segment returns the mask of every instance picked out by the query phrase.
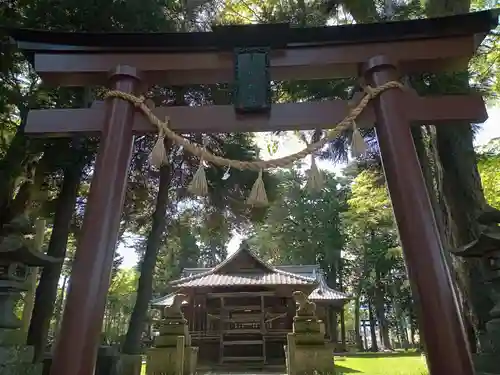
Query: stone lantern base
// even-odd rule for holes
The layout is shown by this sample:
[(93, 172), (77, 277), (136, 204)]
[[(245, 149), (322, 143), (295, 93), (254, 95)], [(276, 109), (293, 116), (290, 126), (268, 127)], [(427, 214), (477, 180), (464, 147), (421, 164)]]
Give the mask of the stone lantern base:
[(43, 370), (43, 363), (32, 364), (34, 356), (34, 348), (30, 346), (19, 344), (21, 336), (19, 331), (5, 330), (0, 330), (0, 375), (41, 375)]

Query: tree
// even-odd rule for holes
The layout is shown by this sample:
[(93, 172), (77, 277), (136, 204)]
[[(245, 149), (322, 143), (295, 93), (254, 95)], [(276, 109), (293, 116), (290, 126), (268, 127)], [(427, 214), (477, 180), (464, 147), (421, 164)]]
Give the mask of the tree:
[[(474, 240), (478, 232), (478, 224), (475, 220), (485, 207), (485, 200), (481, 185), (473, 147), (473, 132), (469, 123), (458, 122), (452, 125), (436, 127), (413, 128), (414, 141), (429, 191), (438, 225), (445, 248), (451, 248), (464, 245)], [(462, 0), (458, 1), (430, 0), (424, 3), (411, 1), (397, 6), (390, 2), (379, 2), (375, 0), (339, 1), (326, 1), (327, 9), (334, 10), (341, 8), (348, 11), (356, 22), (377, 22), (388, 19), (405, 19), (419, 17), (434, 17), (468, 12), (472, 5), (475, 10), (488, 8), (488, 1), (478, 1)], [(466, 71), (450, 75), (436, 75), (430, 74), (408, 77), (408, 81), (421, 94), (465, 93), (470, 91), (469, 82), (471, 78), (484, 90), (490, 90), (498, 87), (498, 66), (497, 51), (498, 35), (493, 34), (486, 41), (477, 58), (473, 60), (472, 67), (477, 70), (471, 73)], [(479, 322), (478, 329), (484, 329), (484, 324), (488, 318), (487, 313), (492, 307), (489, 292), (480, 282), (480, 266), (476, 260), (459, 261), (446, 253), (444, 255), (453, 271), (456, 288), (462, 298), (464, 311), (471, 311), (471, 304)]]
[[(150, 226), (146, 225), (149, 229), (145, 249), (140, 266), (140, 274), (137, 298), (130, 321), (125, 341), (122, 350), (124, 354), (141, 354), (141, 337), (144, 330), (148, 307), (153, 294), (153, 280), (155, 265), (167, 222), (167, 210), (170, 204), (169, 215), (178, 214), (180, 204), (194, 204), (193, 199), (187, 193), (187, 184), (198, 167), (198, 161), (177, 146), (166, 141), (165, 145), (168, 150), (168, 162), (159, 169), (159, 179), (155, 205)], [(231, 216), (235, 218), (248, 218), (249, 214), (248, 208), (235, 205), (233, 200), (241, 200), (250, 190), (253, 183), (252, 178), (253, 173), (248, 171), (234, 171), (227, 180), (222, 178), (220, 169), (211, 169), (206, 172), (207, 179), (210, 186), (208, 200), (201, 203), (201, 211), (211, 211), (211, 218), (226, 216)], [(193, 141), (202, 144), (213, 152), (238, 160), (253, 160), (257, 155), (252, 137), (247, 135), (238, 134), (230, 135), (193, 136)], [(197, 94), (194, 100), (201, 100), (207, 102), (219, 97), (218, 92), (225, 89), (216, 87), (207, 93), (205, 87), (195, 87), (188, 90), (176, 87), (173, 91), (172, 105), (186, 105), (191, 96)], [(182, 220), (177, 227), (181, 250), (187, 250), (186, 241), (192, 239), (192, 234), (185, 230)], [(179, 265), (181, 269), (187, 266), (186, 251), (182, 251)], [(145, 166), (138, 161), (134, 166), (140, 171), (144, 171)], [(204, 227), (214, 229), (213, 220), (209, 220)], [(212, 245), (210, 248), (212, 255), (216, 253)], [(271, 180), (266, 178), (269, 187)], [(218, 230), (222, 229), (219, 220)], [(223, 248), (225, 243), (219, 243)], [(209, 242), (214, 243), (211, 237)], [(234, 185), (237, 180), (239, 185)]]
[[(477, 165), (477, 161), (473, 146), (473, 131), (470, 123), (464, 122), (459, 122), (443, 127), (436, 127), (436, 142), (439, 158), (439, 162), (442, 168), (442, 183), (447, 214), (451, 219), (450, 227), (452, 235), (448, 240), (448, 244), (454, 247), (462, 246), (471, 242), (476, 239), (479, 232), (479, 226), (476, 219), (486, 206), (486, 202)], [(477, 330), (481, 331), (485, 329), (485, 325), (489, 318), (489, 311), (493, 306), (490, 296), (490, 289), (483, 286), (481, 272), (481, 263), (475, 259), (469, 259), (461, 263), (455, 259), (461, 286), (461, 291), (469, 303), (464, 304), (464, 311), (472, 310), (477, 318)], [(451, 2), (440, 0), (429, 0), (426, 7), (426, 16), (433, 17), (468, 12), (471, 6), (471, 0), (463, 0)], [(469, 75), (467, 71), (451, 76), (439, 76), (434, 78), (430, 86), (439, 91), (469, 92)], [(471, 344), (475, 347), (474, 339), (470, 338)]]
[[(277, 173), (277, 177), (280, 182), (278, 189), (279, 198), (271, 204), (263, 221), (253, 225), (249, 232), (248, 246), (265, 259), (275, 264), (319, 264), (324, 272), (330, 286), (339, 289), (344, 289), (341, 280), (341, 252), (344, 247), (344, 236), (341, 229), (340, 216), (346, 208), (347, 188), (341, 179), (330, 173), (323, 173), (324, 181), (324, 188), (319, 192), (310, 192), (306, 187), (307, 176), (297, 168), (289, 171), (281, 171)], [(330, 337), (336, 337), (336, 327), (331, 327)], [(337, 321), (337, 317), (333, 317), (332, 321)], [(342, 329), (342, 338), (346, 334)]]
[(386, 282), (391, 279), (392, 271), (395, 266), (395, 262), (402, 259), (401, 254), (393, 250), (399, 246), (397, 232), (393, 219), (390, 201), (384, 184), (375, 173), (368, 171), (363, 171), (353, 180), (351, 197), (348, 201), (349, 210), (344, 216), (347, 222), (349, 237), (348, 255), (359, 264), (355, 268), (356, 292), (360, 293), (364, 290), (367, 295), (367, 299), (378, 320), (383, 338), (382, 342), (385, 347), (390, 349), (391, 345), (389, 337), (389, 324), (387, 320), (386, 296), (389, 292), (386, 288)]
[[(6, 93), (2, 97), (2, 140), (10, 139), (9, 145), (3, 143), (0, 164), (0, 237), (4, 225), (20, 213), (29, 210), (34, 206), (43, 207), (43, 200), (37, 192), (62, 187), (57, 204), (47, 204), (48, 212), (32, 212), (33, 216), (51, 216), (56, 209), (48, 254), (64, 258), (69, 233), (71, 220), (74, 210), (78, 186), (86, 165), (95, 153), (95, 142), (73, 142), (67, 139), (52, 141), (27, 140), (24, 135), (27, 110), (35, 108), (56, 106), (65, 107), (86, 107), (90, 102), (89, 90), (67, 89), (46, 90), (41, 87), (38, 77), (14, 48), (7, 43), (2, 43), (2, 75), (0, 92)], [(9, 25), (45, 29), (59, 29), (71, 31), (105, 31), (125, 29), (142, 29), (149, 27), (168, 29), (172, 23), (163, 16), (164, 4), (158, 1), (127, 2), (127, 7), (114, 1), (102, 0), (97, 3), (80, 3), (70, 0), (56, 3), (51, 0), (32, 2), (11, 2), (7, 8), (2, 7), (2, 21)], [(30, 329), (29, 342), (36, 345), (38, 357), (43, 350), (56, 297), (61, 266), (54, 266), (44, 270), (38, 290), (32, 323)], [(66, 176), (53, 186), (47, 186), (47, 181), (59, 172), (62, 168)], [(14, 135), (12, 128), (18, 124)], [(130, 12), (135, 6), (136, 12)]]
[(340, 253), (344, 245), (340, 222), (340, 215), (346, 208), (346, 187), (332, 174), (324, 173), (325, 187), (321, 192), (313, 193), (304, 188), (307, 176), (295, 169), (289, 171), (282, 171), (277, 175), (281, 182), (279, 186), (279, 197), (270, 207), (267, 215), (263, 222), (255, 225), (249, 239), (250, 246), (262, 256), (272, 262), (278, 264), (320, 264), (325, 272), (328, 280), (335, 288), (338, 284), (338, 272), (340, 261)]
[(103, 326), (103, 341), (108, 344), (117, 344), (121, 342), (127, 328), (128, 320), (134, 306), (137, 292), (136, 289), (138, 274), (136, 270), (130, 269), (126, 270), (120, 269), (117, 272), (110, 285), (106, 307)]
[[(79, 153), (75, 162), (65, 167), (62, 186), (57, 200), (54, 214), (53, 227), (47, 252), (51, 256), (64, 259), (66, 255), (66, 250), (68, 243), (68, 239), (71, 233), (71, 224), (72, 220), (81, 179), (85, 165), (89, 162), (88, 157), (84, 157)], [(43, 352), (49, 329), (49, 324), (57, 297), (58, 285), (61, 274), (63, 264), (54, 264), (43, 269), (39, 283), (36, 292), (35, 303), (28, 335), (28, 343), (35, 346), (36, 358), (40, 358)], [(62, 293), (60, 303), (62, 305), (64, 293)]]

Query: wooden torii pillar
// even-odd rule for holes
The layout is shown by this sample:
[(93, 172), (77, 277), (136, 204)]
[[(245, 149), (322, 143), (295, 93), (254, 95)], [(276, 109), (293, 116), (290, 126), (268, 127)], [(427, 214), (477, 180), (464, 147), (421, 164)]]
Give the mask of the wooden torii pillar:
[[(486, 12), (427, 20), (317, 28), (284, 28), (278, 25), (274, 33), (265, 25), (222, 28), (210, 33), (142, 34), (80, 34), (11, 29), (10, 35), (31, 59), (35, 69), (46, 84), (65, 86), (107, 85), (111, 89), (134, 93), (154, 84), (181, 85), (231, 82), (233, 75), (233, 49), (237, 47), (256, 47), (264, 40), (272, 50), (269, 55), (270, 79), (279, 80), (337, 78), (363, 75), (369, 84), (378, 85), (410, 73), (463, 69), (481, 41), (497, 21), (494, 12)], [(459, 120), (482, 123), (487, 117), (482, 98), (474, 95), (464, 96), (418, 97), (410, 92), (390, 89), (379, 96), (360, 117), (358, 124), (376, 127), (385, 172), (410, 278), (413, 293), (418, 295), (421, 323), (431, 375), (473, 375), (474, 370), (449, 272), (442, 256), (443, 251), (410, 132), (410, 124), (431, 124), (444, 127), (448, 121)], [(90, 109), (64, 109), (34, 110), (29, 113), (26, 131), (30, 136), (51, 137), (100, 134), (101, 141), (80, 240), (78, 245), (67, 303), (51, 371), (52, 375), (93, 375), (114, 251), (116, 244), (134, 134), (153, 132), (154, 128), (140, 115), (135, 115), (133, 105), (119, 99), (108, 99), (105, 103), (96, 101)], [(176, 107), (157, 107), (154, 112), (159, 118), (170, 117), (172, 129), (181, 132), (237, 132), (327, 128), (343, 119), (348, 112), (348, 103), (340, 100), (326, 102), (273, 105), (268, 115), (259, 117), (236, 114), (232, 106)]]

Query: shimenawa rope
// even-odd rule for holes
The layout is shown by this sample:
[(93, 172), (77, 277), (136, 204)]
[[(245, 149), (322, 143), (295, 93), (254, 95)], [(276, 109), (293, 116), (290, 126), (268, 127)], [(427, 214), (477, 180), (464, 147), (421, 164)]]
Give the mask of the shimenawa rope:
[[(152, 164), (159, 167), (167, 161), (164, 141), (166, 137), (192, 154), (200, 158), (200, 166), (189, 188), (192, 193), (198, 195), (206, 195), (208, 192), (203, 164), (203, 160), (219, 166), (224, 166), (241, 170), (252, 170), (260, 172), (247, 201), (250, 205), (267, 205), (267, 196), (262, 178), (262, 171), (266, 169), (286, 167), (320, 149), (330, 141), (336, 138), (344, 131), (350, 128), (353, 129), (351, 149), (354, 156), (358, 156), (366, 152), (366, 145), (356, 125), (355, 121), (372, 99), (389, 89), (396, 88), (404, 89), (404, 85), (397, 81), (390, 81), (382, 85), (374, 88), (369, 86), (364, 87), (365, 94), (358, 104), (351, 109), (348, 115), (322, 138), (318, 141), (307, 145), (303, 150), (287, 156), (271, 160), (241, 161), (224, 158), (213, 154), (203, 147), (193, 143), (170, 129), (168, 125), (170, 120), (168, 116), (163, 122), (154, 114), (152, 109), (147, 105), (144, 97), (140, 97), (117, 90), (110, 90), (105, 94), (105, 98), (118, 98), (128, 101), (141, 111), (158, 130), (158, 139), (152, 151), (150, 158)], [(319, 172), (313, 157), (308, 185), (312, 189), (321, 189), (322, 184), (319, 180)]]

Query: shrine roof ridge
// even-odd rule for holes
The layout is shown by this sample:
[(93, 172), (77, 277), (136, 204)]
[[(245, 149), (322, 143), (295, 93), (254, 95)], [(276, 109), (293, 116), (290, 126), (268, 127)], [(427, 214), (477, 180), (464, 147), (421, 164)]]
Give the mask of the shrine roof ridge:
[(216, 26), (212, 32), (135, 33), (131, 32), (95, 33), (53, 31), (17, 28), (2, 28), (10, 37), (16, 41), (20, 49), (31, 52), (58, 52), (81, 53), (110, 51), (131, 52), (195, 52), (199, 51), (228, 50), (238, 47), (262, 47), (287, 48), (397, 41), (457, 36), (487, 33), (498, 24), (498, 9), (489, 10), (445, 17), (365, 24), (298, 28), (285, 24), (267, 24)]

